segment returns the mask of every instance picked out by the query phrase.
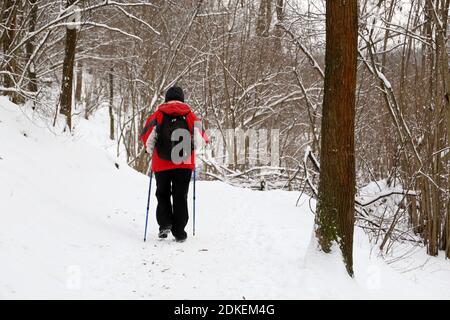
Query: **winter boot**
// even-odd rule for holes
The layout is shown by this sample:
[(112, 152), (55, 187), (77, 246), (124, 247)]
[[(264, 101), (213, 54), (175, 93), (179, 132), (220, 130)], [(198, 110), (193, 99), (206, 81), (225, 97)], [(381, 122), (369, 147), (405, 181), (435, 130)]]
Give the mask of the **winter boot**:
[(161, 238), (167, 238), (169, 233), (171, 232), (171, 229), (169, 228), (163, 228), (165, 229), (161, 229), (159, 232), (158, 237)]

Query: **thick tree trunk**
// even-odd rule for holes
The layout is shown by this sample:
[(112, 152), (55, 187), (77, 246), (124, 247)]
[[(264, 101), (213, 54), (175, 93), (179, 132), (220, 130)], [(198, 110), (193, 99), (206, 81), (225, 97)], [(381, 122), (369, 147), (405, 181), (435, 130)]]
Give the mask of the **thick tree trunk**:
[(78, 62), (77, 65), (77, 70), (76, 74), (77, 76), (76, 80), (75, 95), (75, 100), (78, 105), (81, 102), (82, 98), (82, 90), (83, 72), (83, 66), (81, 62)]
[[(28, 31), (30, 34), (34, 32), (36, 27), (37, 19), (37, 8), (38, 10), (37, 0), (30, 0), (29, 2), (31, 7), (30, 10), (30, 17)], [(32, 92), (38, 92), (37, 82), (37, 78), (35, 70), (35, 64), (32, 60), (29, 65), (28, 72), (29, 82), (28, 89)], [(26, 47), (27, 58), (31, 60), (35, 47), (33, 40), (27, 42)]]
[[(449, 219), (449, 197), (442, 192), (441, 189), (450, 188), (450, 179), (441, 185), (441, 178), (448, 174), (448, 162), (450, 158), (448, 152), (441, 160), (441, 153), (437, 151), (444, 149), (449, 144), (450, 130), (450, 74), (448, 62), (449, 61), (448, 52), (446, 45), (448, 17), (448, 12), (450, 4), (450, 0), (435, 1), (427, 0), (425, 4), (427, 21), (427, 35), (435, 40), (435, 46), (429, 46), (430, 66), (430, 100), (432, 107), (429, 112), (434, 115), (434, 120), (429, 131), (435, 135), (429, 140), (430, 149), (427, 155), (432, 159), (431, 168), (431, 175), (439, 188), (433, 183), (429, 183), (429, 188), (431, 189), (429, 201), (434, 205), (431, 208), (430, 219), (426, 222), (429, 224), (427, 238), (427, 250), (430, 255), (438, 256), (438, 250), (441, 249), (445, 250), (446, 257), (450, 258), (449, 236), (448, 231), (449, 227), (448, 223)], [(441, 110), (445, 112), (446, 120), (446, 131), (441, 119)]]
[(272, 18), (272, 0), (260, 0), (259, 10), (258, 15), (256, 22), (256, 34), (259, 36), (267, 36), (269, 31)]
[[(71, 124), (72, 104), (73, 81), (75, 56), (77, 36), (77, 29), (72, 27), (73, 28), (66, 28), (65, 53), (62, 78), (62, 84), (60, 100), (60, 113), (66, 116), (67, 125), (70, 131), (72, 126)], [(77, 0), (68, 0), (67, 5), (68, 7), (73, 4)]]
[[(2, 42), (3, 52), (7, 61), (5, 70), (9, 74), (5, 74), (3, 81), (5, 87), (11, 89), (15, 87), (14, 77), (16, 70), (16, 62), (14, 56), (8, 56), (8, 53), (12, 44), (15, 35), (16, 23), (16, 2), (13, 0), (7, 0), (4, 7), (5, 9), (1, 16), (2, 16), (1, 23), (6, 26), (6, 28), (3, 33), (1, 41)], [(15, 103), (18, 102), (17, 93), (12, 90), (9, 94), (11, 101)]]
[(282, 43), (281, 41), (283, 33), (283, 28), (278, 24), (282, 24), (284, 21), (284, 0), (276, 0), (276, 10), (277, 24), (275, 28), (274, 35), (275, 35), (274, 44), (275, 51), (277, 54), (282, 52)]
[(356, 78), (357, 58), (357, 38), (358, 22), (357, 0), (335, 0), (326, 2), (326, 63), (323, 105), (321, 151), (320, 156), (321, 166), (318, 201), (316, 216), (316, 235), (321, 249), (325, 252), (330, 252), (334, 241), (338, 244), (342, 252), (346, 268), (350, 276), (353, 276), (353, 247), (355, 175), (354, 131)]
[[(445, 41), (448, 37), (447, 31), (448, 29), (447, 25), (448, 17), (449, 1), (447, 1), (443, 11), (444, 13), (444, 27), (440, 36), (439, 39), (441, 43), (441, 60), (442, 72), (444, 83), (445, 97), (444, 97), (447, 122), (446, 124), (447, 128), (447, 145), (450, 145), (450, 71), (448, 62), (449, 58), (446, 48)], [(447, 203), (445, 233), (446, 253), (446, 257), (450, 259), (450, 197), (447, 196)], [(447, 153), (446, 162), (449, 163), (450, 161), (450, 153)], [(447, 178), (447, 185), (449, 191), (450, 189), (450, 178)]]
[(110, 140), (114, 140), (115, 135), (114, 128), (114, 116), (113, 109), (114, 89), (114, 82), (113, 69), (111, 69), (109, 75), (109, 106), (110, 126)]

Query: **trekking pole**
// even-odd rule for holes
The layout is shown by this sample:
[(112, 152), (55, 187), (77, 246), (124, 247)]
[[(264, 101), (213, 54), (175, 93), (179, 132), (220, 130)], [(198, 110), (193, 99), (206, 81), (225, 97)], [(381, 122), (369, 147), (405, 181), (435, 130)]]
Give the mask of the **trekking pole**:
[(196, 190), (195, 186), (196, 184), (196, 171), (194, 168), (193, 175), (193, 236), (195, 236), (195, 204), (196, 194), (195, 196)]
[(151, 171), (150, 175), (150, 179), (148, 195), (147, 205), (146, 216), (145, 226), (144, 237), (144, 243), (146, 240), (147, 233), (148, 219), (150, 203), (151, 191), (152, 182), (153, 172)]

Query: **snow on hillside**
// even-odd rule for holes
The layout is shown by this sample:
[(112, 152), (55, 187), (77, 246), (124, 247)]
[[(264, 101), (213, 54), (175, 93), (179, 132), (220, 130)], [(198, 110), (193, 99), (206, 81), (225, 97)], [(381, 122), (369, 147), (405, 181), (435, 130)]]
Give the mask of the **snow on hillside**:
[[(450, 298), (450, 263), (442, 258), (426, 257), (421, 249), (394, 264), (388, 265), (371, 250), (364, 234), (358, 229), (355, 236), (355, 279), (347, 277), (338, 254), (325, 255), (310, 248), (313, 217), (309, 209), (309, 200), (304, 196), (299, 207), (295, 207), (298, 192), (274, 191), (261, 192), (232, 187), (219, 182), (197, 182), (197, 236), (190, 236), (186, 243), (176, 243), (172, 239), (158, 240), (155, 216), (151, 215), (148, 241), (143, 242), (148, 177), (136, 172), (114, 157), (116, 144), (107, 140), (107, 114), (101, 110), (89, 121), (78, 119), (75, 134), (55, 134), (30, 112), (20, 108), (0, 96), (0, 299), (34, 298), (89, 299), (123, 298), (128, 299), (214, 299), (219, 298), (244, 299), (391, 298)], [(155, 212), (156, 200), (153, 194), (150, 211)], [(118, 170), (114, 164), (117, 160), (120, 165)]]

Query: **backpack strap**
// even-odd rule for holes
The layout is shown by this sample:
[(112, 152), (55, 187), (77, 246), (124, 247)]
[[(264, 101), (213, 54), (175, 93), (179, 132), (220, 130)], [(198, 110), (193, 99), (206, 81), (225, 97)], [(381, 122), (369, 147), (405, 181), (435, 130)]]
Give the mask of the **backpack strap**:
[(156, 119), (154, 119), (148, 123), (142, 130), (141, 133), (141, 137), (145, 136), (152, 127), (156, 125), (158, 128), (158, 124)]

